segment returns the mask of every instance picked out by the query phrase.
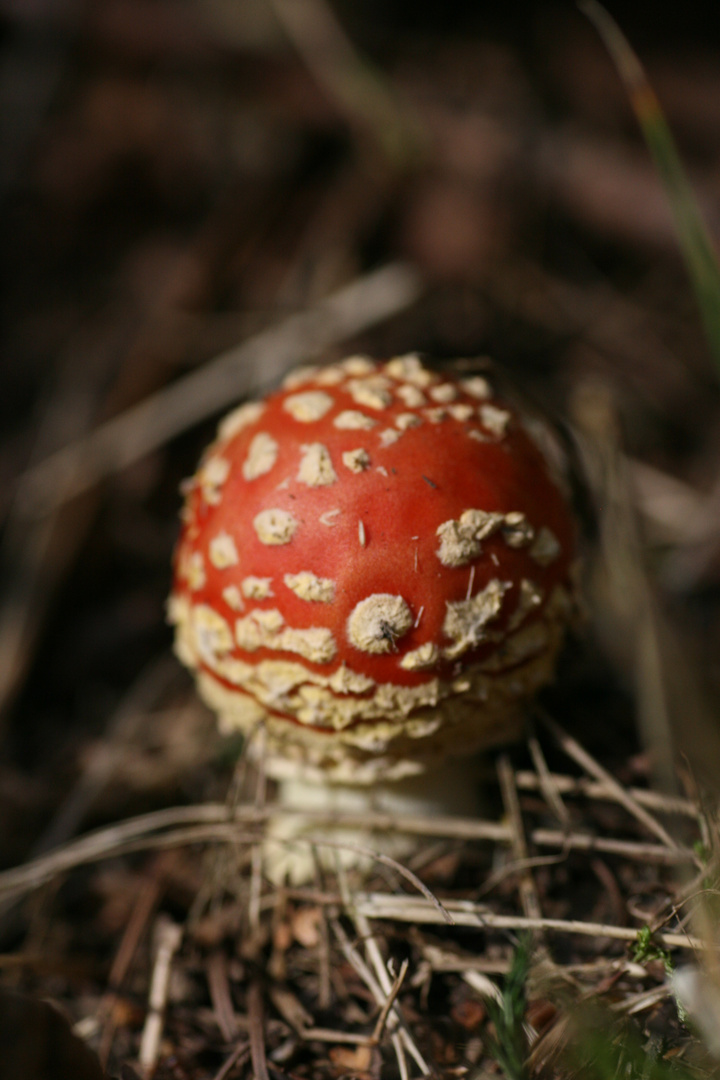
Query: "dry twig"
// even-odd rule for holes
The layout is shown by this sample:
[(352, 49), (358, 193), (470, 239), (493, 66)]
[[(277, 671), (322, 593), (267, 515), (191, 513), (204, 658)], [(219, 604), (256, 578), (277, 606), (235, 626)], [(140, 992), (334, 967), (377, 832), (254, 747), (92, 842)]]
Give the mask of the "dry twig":
[(227, 960), (223, 952), (216, 951), (209, 958), (206, 965), (208, 986), (214, 1013), (221, 1033), (226, 1042), (230, 1043), (237, 1035), (237, 1019), (231, 996), (227, 967)]
[(402, 963), (400, 970), (394, 981), (390, 991), (387, 996), (377, 1020), (371, 1039), (372, 1044), (379, 1044), (390, 1013), (404, 981), (409, 965), (407, 957)]
[[(640, 805), (667, 814), (674, 814), (698, 819), (698, 805), (690, 799), (670, 795), (650, 789), (634, 788), (623, 789)], [(554, 790), (560, 793), (598, 800), (619, 801), (614, 786), (608, 786), (604, 782), (568, 776), (550, 772), (549, 780)], [(544, 793), (540, 775), (527, 770), (518, 770), (515, 775), (516, 784), (521, 790), (540, 791)]]
[(249, 1027), (250, 1049), (254, 1080), (270, 1080), (265, 1049), (265, 1035), (262, 990), (261, 984), (257, 979), (253, 979), (248, 987), (247, 996), (247, 1004)]
[[(551, 773), (548, 767), (539, 741), (535, 735), (531, 734), (528, 739), (528, 747), (537, 772), (529, 774), (536, 782), (546, 801), (564, 828), (570, 828), (570, 813), (563, 802), (560, 788), (555, 777)], [(514, 783), (517, 788), (521, 786), (517, 771), (514, 775)]]
[(679, 846), (663, 826), (642, 806), (627, 791), (611, 774), (596, 761), (594, 757), (571, 736), (544, 710), (538, 707), (538, 714), (544, 724), (551, 732), (563, 750), (587, 772), (614, 793), (616, 799), (640, 822), (669, 848), (675, 850)]
[(242, 1041), (227, 1059), (213, 1078), (213, 1080), (224, 1080), (234, 1068), (239, 1068), (251, 1057), (249, 1041)]
[[(551, 918), (532, 919), (522, 916), (497, 914), (482, 906), (469, 901), (448, 901), (447, 906), (458, 926), (471, 926), (480, 929), (494, 929), (539, 931), (546, 930), (560, 933), (575, 934), (593, 937), (607, 937), (622, 941), (633, 941), (637, 939), (638, 930), (613, 925)], [(440, 920), (432, 906), (419, 898), (399, 897), (375, 893), (365, 894), (356, 894), (354, 905), (356, 912), (367, 918), (422, 924), (438, 924)], [(704, 941), (691, 935), (663, 932), (657, 937), (667, 948), (683, 948), (702, 952), (707, 945)]]
[(181, 927), (165, 915), (160, 915), (156, 924), (156, 955), (150, 985), (148, 1003), (148, 1011), (140, 1042), (139, 1063), (144, 1074), (149, 1077), (158, 1059), (173, 957), (180, 947), (183, 932)]
[(158, 902), (161, 890), (161, 879), (156, 875), (149, 879), (142, 888), (125, 929), (108, 976), (108, 989), (103, 996), (97, 1011), (97, 1020), (102, 1026), (99, 1054), (101, 1065), (106, 1066), (110, 1052), (115, 1029), (115, 1023), (113, 1017), (113, 1007), (117, 999), (118, 992), (126, 976), (150, 917)]
[[(393, 986), (375, 938), (367, 920), (350, 899), (346, 895), (346, 905), (360, 935), (364, 943), (369, 962), (373, 969), (382, 993), (378, 1004), (382, 1005), (392, 995)], [(388, 1024), (390, 1015), (395, 1016), (400, 1025), (398, 1031), (393, 1031), (391, 1036), (401, 1074), (408, 1075), (405, 1056), (406, 1051), (412, 1056), (423, 1075), (429, 1075), (431, 1071), (401, 1019), (397, 1006), (391, 1005), (387, 1020)]]
[(515, 860), (521, 866), (519, 888), (522, 907), (527, 917), (534, 920), (540, 920), (542, 916), (539, 894), (530, 870), (525, 832), (512, 766), (508, 755), (501, 755), (497, 764), (498, 776), (506, 815), (510, 822), (512, 830), (511, 848)]

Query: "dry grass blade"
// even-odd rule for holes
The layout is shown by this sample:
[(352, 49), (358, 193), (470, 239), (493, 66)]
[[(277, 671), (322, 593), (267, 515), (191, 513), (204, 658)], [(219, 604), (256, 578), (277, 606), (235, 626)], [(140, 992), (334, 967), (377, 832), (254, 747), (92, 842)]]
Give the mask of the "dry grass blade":
[(545, 725), (552, 733), (563, 750), (570, 757), (588, 773), (614, 792), (615, 798), (640, 822), (669, 848), (674, 850), (679, 846), (660, 822), (656, 819), (627, 792), (625, 788), (581, 746), (579, 742), (562, 729), (560, 725), (542, 709), (538, 709), (538, 714)]
[[(390, 868), (402, 876), (434, 906), (443, 920), (449, 925), (453, 925), (452, 917), (443, 904), (420, 878), (402, 863), (383, 853), (371, 848), (355, 844), (336, 842), (320, 837), (307, 838), (307, 843), (320, 847), (327, 847), (332, 849), (350, 851), (373, 860)], [(339, 816), (336, 820), (340, 820)]]
[(634, 1015), (646, 1009), (652, 1008), (667, 998), (671, 993), (670, 987), (664, 984), (626, 997), (621, 1001), (613, 1004), (611, 1008), (616, 1012), (628, 1015)]
[(594, 24), (612, 57), (625, 86), (673, 211), (679, 240), (702, 316), (709, 345), (720, 376), (720, 266), (712, 240), (702, 218), (692, 189), (687, 179), (674, 140), (655, 93), (637, 56), (616, 22), (604, 6), (595, 0), (579, 0), (579, 7)]
[[(382, 1005), (392, 995), (393, 987), (377, 943), (369, 924), (354, 905), (351, 909), (351, 915), (363, 941), (369, 961), (374, 971), (382, 992), (382, 996), (378, 1004)], [(400, 1023), (399, 1030), (393, 1031), (391, 1036), (401, 1074), (407, 1076), (406, 1052), (412, 1056), (423, 1075), (430, 1075), (431, 1071), (404, 1024), (401, 1023), (401, 1017), (396, 1005), (392, 1004), (386, 1022), (387, 1024), (390, 1015), (395, 1015)]]
[[(352, 919), (363, 942), (368, 961), (376, 977), (371, 981), (377, 987), (373, 992), (376, 1002), (381, 1008), (392, 993), (393, 985), (379, 949), (377, 941), (365, 916), (359, 911), (349, 890), (347, 880), (342, 867), (338, 863), (338, 876), (342, 895), (347, 912)], [(411, 1055), (423, 1075), (429, 1075), (431, 1071), (403, 1022), (397, 1005), (393, 1004), (390, 1009), (386, 1023), (391, 1032), (391, 1039), (396, 1056), (401, 1077), (405, 1078), (409, 1076), (407, 1068), (406, 1052)]]
[[(688, 847), (660, 845), (593, 834), (540, 828), (531, 829), (529, 839), (534, 845), (540, 847), (558, 848), (564, 851), (592, 851), (623, 856), (634, 861), (675, 865), (687, 863), (698, 864), (698, 854)], [(477, 838), (512, 843), (512, 827), (497, 824), (495, 837), (488, 837), (486, 829), (479, 830), (484, 835)], [(472, 830), (471, 823), (459, 818), (459, 833), (469, 839)], [(418, 823), (408, 832), (431, 835), (439, 835), (430, 825), (426, 830)], [(373, 855), (372, 849), (340, 844), (338, 847), (356, 851), (369, 857)], [(402, 865), (386, 856), (378, 855), (378, 860), (401, 872)], [(452, 838), (456, 835), (450, 818), (449, 830), (442, 834)], [(405, 876), (416, 885), (412, 872), (403, 867)], [(325, 840), (318, 838), (312, 840), (308, 837), (307, 843), (325, 844)], [(440, 911), (444, 905), (431, 895), (435, 905)], [(369, 828), (372, 824), (372, 816), (368, 815), (364, 820)], [(418, 891), (425, 892), (427, 887), (421, 885)], [(345, 825), (345, 818), (336, 818)]]
[[(142, 815), (94, 832), (21, 866), (0, 872), (0, 896), (18, 896), (38, 888), (49, 880), (76, 867), (122, 853), (199, 843), (257, 843), (257, 833), (248, 830), (261, 826), (271, 812), (271, 807), (259, 812), (253, 807), (238, 807), (231, 811), (225, 804), (208, 803), (199, 806), (177, 807)], [(613, 854), (636, 860), (669, 865), (698, 862), (694, 850), (577, 833), (537, 828), (531, 831), (530, 839), (535, 846)], [(395, 823), (397, 829), (423, 835), (434, 835), (508, 843), (512, 841), (512, 828), (496, 823), (448, 818), (441, 822), (412, 818)], [(306, 837), (306, 843), (349, 849), (378, 860), (402, 875), (432, 903), (444, 923), (451, 924), (454, 917), (418, 877), (401, 864), (368, 848), (333, 843), (322, 838)], [(392, 817), (366, 814), (360, 823), (369, 828), (392, 828)], [(358, 819), (348, 815), (333, 818), (333, 823), (355, 826)], [(248, 831), (244, 833), (238, 827), (243, 825)]]
[(408, 970), (409, 964), (409, 959), (404, 959), (399, 972), (383, 1005), (374, 1030), (371, 1039), (373, 1043), (379, 1043), (386, 1025), (391, 1010), (402, 986)]
[(708, 694), (705, 679), (693, 657), (684, 636), (667, 620), (655, 586), (645, 567), (645, 556), (636, 520), (634, 504), (625, 470), (615, 398), (611, 387), (596, 382), (578, 389), (573, 405), (576, 427), (582, 438), (583, 455), (598, 506), (603, 507), (600, 522), (601, 551), (593, 581), (595, 621), (606, 652), (635, 687), (638, 727), (645, 747), (649, 754), (657, 787), (667, 792), (677, 790), (676, 754), (685, 754), (691, 768), (713, 786), (720, 767), (720, 742), (714, 717), (715, 707)]
[(64, 448), (26, 472), (19, 480), (18, 497), (27, 513), (46, 514), (61, 502), (89, 488), (105, 476), (125, 467), (241, 397), (267, 388), (293, 364), (312, 356), (398, 313), (419, 298), (422, 287), (417, 274), (407, 265), (395, 263), (365, 275), (320, 302), (315, 308), (295, 315), (226, 352), (99, 427), (87, 437)]
[[(607, 924), (551, 918), (532, 919), (522, 916), (496, 914), (482, 906), (469, 901), (448, 901), (447, 905), (457, 925), (488, 929), (539, 931), (545, 930), (560, 933), (593, 937), (606, 937), (631, 942), (637, 939), (638, 930)], [(437, 912), (424, 900), (374, 893), (357, 895), (354, 900), (355, 912), (367, 918), (393, 920), (406, 923), (427, 924), (439, 924)], [(664, 932), (657, 935), (659, 941), (669, 948), (682, 948), (700, 952), (707, 947), (702, 939), (686, 934)]]
[[(546, 801), (564, 828), (570, 828), (570, 815), (567, 808), (563, 802), (561, 792), (557, 780), (550, 771), (547, 764), (539, 741), (535, 735), (531, 735), (528, 739), (528, 746), (536, 772), (530, 774), (535, 780)], [(521, 787), (519, 774), (515, 771), (513, 779), (515, 787)]]
[(540, 919), (542, 914), (538, 892), (529, 867), (528, 851), (523, 820), (511, 763), (508, 755), (501, 755), (497, 764), (497, 771), (506, 814), (510, 821), (513, 833), (512, 850), (515, 861), (521, 867), (519, 884), (521, 903), (526, 916), (533, 919)]
[(371, 1047), (376, 1045), (375, 1039), (371, 1036), (355, 1034), (347, 1031), (312, 1027), (304, 1029), (299, 1033), (306, 1042), (316, 1041), (334, 1044), (343, 1044), (353, 1046), (362, 1046)]
[[(673, 814), (698, 819), (698, 805), (690, 799), (641, 788), (626, 788), (627, 793), (640, 805), (667, 814)], [(616, 791), (599, 781), (554, 773), (550, 773), (549, 778), (553, 788), (561, 795), (581, 796), (588, 799), (617, 801)], [(515, 781), (519, 789), (545, 792), (539, 774), (526, 770), (518, 770), (515, 775)]]
[[(19, 489), (8, 506), (0, 548), (0, 728), (4, 728), (12, 704), (31, 665), (36, 643), (48, 612), (59, 589), (91, 527), (97, 508), (92, 499), (78, 501), (72, 506), (65, 506), (65, 492), (58, 488), (54, 510), (41, 521), (28, 512)], [(126, 351), (128, 335), (127, 326), (112, 325), (109, 341), (100, 329), (105, 320), (101, 317), (95, 324), (91, 318), (64, 351), (54, 373), (54, 392), (45, 399), (34, 431), (29, 467), (35, 467), (69, 441), (83, 440), (103, 403), (103, 387), (114, 365), (114, 350)], [(69, 491), (74, 481), (73, 473), (68, 472), (63, 480)]]
[(330, 944), (330, 935), (327, 917), (327, 912), (325, 908), (321, 908), (321, 915), (318, 928), (318, 946), (317, 950), (318, 964), (318, 1005), (323, 1010), (330, 1009), (332, 1001), (331, 957)]
[[(159, 824), (138, 819), (133, 820), (99, 831), (13, 870), (5, 871), (0, 876), (0, 893), (11, 897), (39, 887), (47, 881), (72, 868), (123, 853), (180, 846), (184, 844), (218, 842), (236, 843), (242, 838), (247, 844), (256, 840), (256, 834), (248, 833), (243, 838), (236, 825), (218, 819), (214, 822), (172, 830), (151, 836)], [(162, 811), (148, 817), (162, 819), (164, 815)], [(193, 820), (192, 812), (187, 818)], [(182, 818), (182, 812), (176, 816)]]
[[(384, 997), (382, 989), (366, 962), (350, 940), (337, 916), (333, 915), (330, 920), (330, 926), (344, 956), (360, 977), (368, 988), (378, 1004), (382, 1004)], [(393, 1023), (397, 1023), (397, 1017), (393, 1016)]]
[(646, 521), (653, 525), (658, 539), (684, 545), (717, 537), (719, 526), (716, 509), (713, 504), (716, 493), (707, 494), (681, 479), (645, 462), (626, 456), (624, 464), (632, 485), (639, 509)]

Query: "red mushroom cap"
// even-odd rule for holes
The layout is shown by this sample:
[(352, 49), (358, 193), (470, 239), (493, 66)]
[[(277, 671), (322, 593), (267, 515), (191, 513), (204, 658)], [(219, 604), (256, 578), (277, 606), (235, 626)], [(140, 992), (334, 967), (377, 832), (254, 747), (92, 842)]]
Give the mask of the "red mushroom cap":
[(359, 356), (325, 368), (302, 368), (288, 376), (281, 390), (229, 413), (188, 487), (169, 609), (179, 657), (197, 672), (199, 688), (226, 730), (266, 723), (269, 770), (279, 777), (297, 770), (357, 782), (409, 773), (436, 759), (514, 736), (517, 704), (550, 679), (573, 601), (571, 574), (576, 539), (572, 513), (549, 464), (516, 411), (494, 398), (488, 382), (480, 376), (463, 379), (430, 371), (412, 354), (381, 365)]

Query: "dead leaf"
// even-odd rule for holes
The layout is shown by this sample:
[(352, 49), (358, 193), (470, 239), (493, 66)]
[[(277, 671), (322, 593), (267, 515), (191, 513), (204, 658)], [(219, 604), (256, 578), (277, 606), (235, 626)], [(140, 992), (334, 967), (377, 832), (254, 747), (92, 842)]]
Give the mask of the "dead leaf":
[(329, 1056), (334, 1066), (353, 1073), (367, 1073), (370, 1069), (372, 1062), (372, 1048), (368, 1046), (359, 1046), (354, 1049), (344, 1046), (336, 1046), (329, 1049)]
[(95, 1054), (72, 1032), (68, 1023), (58, 1010), (48, 1003), (0, 989), (0, 1056), (3, 1080), (105, 1080), (105, 1075)]
[(321, 907), (302, 907), (294, 915), (292, 921), (293, 934), (297, 942), (306, 948), (313, 948), (317, 946), (320, 940), (319, 929), (319, 924), (322, 917)]

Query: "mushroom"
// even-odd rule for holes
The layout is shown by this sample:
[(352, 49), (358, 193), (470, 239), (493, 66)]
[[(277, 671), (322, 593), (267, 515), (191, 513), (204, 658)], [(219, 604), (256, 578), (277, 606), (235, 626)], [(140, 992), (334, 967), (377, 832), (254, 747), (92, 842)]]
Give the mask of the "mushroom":
[(221, 730), (249, 732), (262, 724), (264, 770), (298, 795), (298, 784), (313, 793), (357, 789), (371, 785), (395, 792), (445, 759), (517, 737), (521, 703), (550, 680), (573, 607), (574, 519), (560, 481), (522, 414), (496, 396), (484, 376), (463, 378), (430, 370), (413, 354), (377, 363), (359, 355), (329, 366), (298, 368), (265, 400), (243, 404), (225, 418), (187, 489), (169, 608), (179, 658), (195, 672), (200, 694), (218, 714)]

